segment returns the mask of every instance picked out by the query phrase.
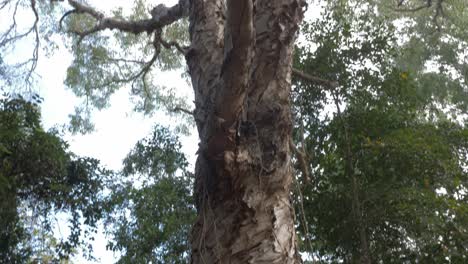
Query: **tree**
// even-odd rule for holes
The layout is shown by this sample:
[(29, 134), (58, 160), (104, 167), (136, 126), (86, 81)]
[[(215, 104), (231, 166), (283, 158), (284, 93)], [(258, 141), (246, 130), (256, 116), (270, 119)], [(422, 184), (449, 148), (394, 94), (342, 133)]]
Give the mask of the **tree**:
[(108, 246), (111, 250), (121, 252), (121, 256), (117, 263), (186, 263), (190, 255), (189, 235), (191, 226), (195, 218), (195, 210), (191, 188), (194, 176), (187, 171), (188, 162), (180, 151), (181, 144), (169, 129), (160, 126), (156, 126), (152, 135), (138, 142), (135, 147), (124, 161), (123, 180), (115, 182), (109, 187), (111, 194), (106, 200), (105, 206), (106, 210), (105, 224), (107, 231), (111, 236)]
[[(297, 78), (293, 92), (296, 127), (295, 137), (301, 144), (298, 151), (309, 155), (307, 170), (298, 170), (301, 193), (296, 200), (302, 249), (326, 262), (362, 263), (367, 261), (389, 263), (415, 262), (464, 263), (468, 256), (464, 232), (467, 228), (466, 188), (468, 181), (466, 167), (467, 139), (464, 109), (466, 86), (459, 78), (448, 75), (446, 71), (434, 72), (423, 65), (439, 53), (428, 53), (426, 58), (417, 56), (429, 49), (439, 51), (437, 38), (424, 30), (410, 33), (430, 43), (416, 45), (411, 41), (401, 43), (405, 36), (397, 38), (399, 30), (389, 17), (376, 14), (373, 6), (361, 1), (327, 1), (322, 17), (304, 26), (304, 35), (310, 42), (298, 48), (295, 58), (296, 67), (313, 72), (319, 77), (337, 81), (338, 87), (306, 83)], [(427, 18), (418, 16), (421, 23), (427, 26)], [(454, 117), (449, 108), (463, 113)], [(440, 33), (449, 35), (453, 31), (447, 30)], [(466, 40), (460, 39), (460, 46)]]
[(201, 2), (191, 0), (190, 17), (191, 47), (186, 56), (195, 92), (195, 118), (201, 142), (195, 175), (196, 179), (195, 186), (196, 203), (199, 214), (192, 233), (192, 263), (299, 263), (296, 246), (292, 208), (289, 199), (289, 188), (292, 178), (292, 172), (289, 166), (291, 121), (289, 98), (292, 53), (295, 33), (302, 17), (303, 1), (256, 1), (254, 6), (252, 1), (228, 1), (225, 8), (223, 1)]
[[(125, 20), (117, 10), (111, 18), (79, 1), (67, 0), (72, 9), (64, 13), (60, 22), (75, 39), (73, 46), (76, 56), (73, 64), (68, 71), (67, 83), (98, 107), (103, 107), (109, 95), (124, 82), (133, 82), (133, 92), (144, 96), (143, 107), (152, 97), (150, 68), (160, 57), (162, 48), (178, 50), (185, 58), (195, 96), (195, 108), (193, 113), (200, 139), (200, 146), (195, 171), (195, 202), (198, 214), (197, 220), (192, 230), (192, 263), (199, 263), (296, 263), (300, 261), (295, 242), (294, 217), (289, 197), (292, 174), (290, 167), (291, 118), (289, 94), (291, 82), (291, 68), (293, 45), (306, 3), (302, 0), (261, 1), (183, 0), (169, 8), (158, 4), (149, 14), (140, 11), (145, 9), (142, 1), (137, 1), (136, 8), (142, 8), (132, 17)], [(114, 29), (137, 36), (116, 38), (129, 44), (140, 43), (145, 33), (151, 40), (142, 52), (153, 53), (149, 61), (130, 58), (113, 59), (114, 52), (101, 48), (109, 44), (107, 35), (98, 33), (108, 29)], [(164, 28), (186, 17), (189, 22), (189, 35), (188, 46), (166, 39), (168, 31), (163, 32)], [(53, 13), (44, 2), (28, 1), (35, 18), (29, 31), (38, 42), (41, 31), (38, 22), (42, 12)], [(10, 33), (15, 35), (16, 21), (2, 39), (3, 44), (11, 43)], [(36, 66), (38, 44), (36, 44), (31, 62), (31, 70)], [(129, 63), (140, 68), (136, 73), (129, 72)], [(5, 1), (3, 6), (14, 5), (15, 1)], [(121, 51), (130, 52), (123, 44)], [(25, 74), (28, 81), (31, 74)]]
[[(291, 149), (295, 151), (306, 182), (307, 168), (304, 158), (307, 139), (302, 140), (302, 151), (290, 140), (293, 127), (290, 99), (291, 74), (296, 76), (309, 86), (312, 81), (331, 92), (314, 90), (315, 95), (325, 100), (330, 95), (337, 107), (337, 118), (324, 127), (335, 132), (320, 135), (325, 148), (316, 152), (320, 167), (326, 174), (322, 181), (338, 191), (343, 183), (351, 185), (351, 222), (359, 230), (346, 238), (360, 243), (345, 243), (335, 247), (345, 260), (371, 263), (375, 250), (371, 237), (373, 227), (365, 216), (369, 209), (363, 199), (363, 189), (373, 187), (368, 182), (388, 175), (379, 171), (379, 164), (374, 164), (369, 168), (356, 166), (356, 162), (369, 159), (374, 152), (361, 146), (367, 134), (370, 142), (379, 141), (377, 134), (391, 134), (387, 141), (406, 150), (384, 149), (396, 156), (410, 153), (419, 140), (397, 145), (406, 139), (401, 122), (406, 122), (427, 141), (446, 142), (447, 138), (436, 128), (419, 124), (411, 114), (420, 109), (412, 105), (416, 100), (402, 100), (397, 89), (412, 88), (412, 74), (418, 74), (417, 82), (436, 80), (441, 84), (459, 84), (446, 76), (426, 74), (422, 69), (425, 63), (439, 56), (461, 74), (465, 74), (465, 67), (452, 52), (444, 52), (445, 43), (440, 35), (437, 50), (423, 49), (424, 59), (415, 61), (402, 71), (397, 65), (404, 63), (405, 56), (388, 58), (383, 53), (389, 48), (385, 41), (393, 40), (381, 32), (391, 27), (380, 24), (378, 38), (374, 39), (365, 31), (363, 43), (359, 43), (360, 37), (352, 40), (350, 23), (332, 24), (338, 29), (319, 52), (320, 65), (307, 65), (307, 57), (302, 62), (304, 71), (318, 67), (319, 78), (291, 68), (293, 45), (305, 6), (304, 0), (253, 1), (183, 0), (169, 8), (161, 4), (151, 9), (142, 1), (136, 1), (130, 17), (118, 9), (109, 16), (80, 1), (68, 0), (66, 5), (26, 0), (34, 16), (31, 27), (22, 34), (17, 32), (16, 18), (0, 39), (0, 48), (4, 49), (19, 38), (32, 34), (35, 41), (32, 59), (16, 66), (27, 66), (24, 77), (29, 81), (37, 60), (40, 35), (49, 36), (38, 23), (45, 14), (62, 13), (58, 28), (65, 31), (72, 41), (67, 43), (76, 56), (67, 73), (66, 85), (86, 99), (86, 105), (102, 108), (107, 105), (109, 96), (127, 83), (131, 83), (131, 94), (139, 99), (138, 109), (150, 113), (159, 103), (170, 110), (186, 113), (194, 118), (200, 139), (195, 175), (194, 195), (197, 212), (197, 220), (192, 230), (191, 257), (193, 263), (295, 263), (300, 262), (294, 229), (294, 215), (289, 196), (293, 172), (291, 168)], [(194, 110), (189, 110), (159, 83), (153, 65), (167, 70), (180, 67), (185, 59), (195, 95)], [(432, 18), (437, 30), (454, 28), (453, 36), (463, 36), (463, 31), (440, 22), (441, 14), (455, 5), (442, 1), (409, 1), (397, 2), (398, 11), (411, 13), (421, 11), (436, 12), (431, 16), (419, 15), (415, 25), (422, 27)], [(329, 1), (338, 5), (354, 4), (357, 11), (367, 8), (381, 11), (388, 7), (389, 1)], [(78, 108), (72, 123), (90, 129), (84, 108)], [(441, 93), (441, 99), (465, 94), (462, 85), (444, 85), (451, 88), (450, 93)], [(0, 8), (13, 7), (13, 18), (21, 1), (5, 0)], [(385, 110), (384, 117), (360, 107), (360, 103)], [(370, 72), (366, 65), (369, 56), (373, 65), (385, 71)], [(416, 34), (407, 47), (416, 48), (422, 42)], [(375, 122), (368, 130), (361, 130), (366, 117)], [(392, 129), (377, 128), (383, 119), (394, 125)], [(10, 71), (1, 60), (0, 75), (9, 76)], [(357, 60), (363, 68), (352, 73), (349, 66)], [(305, 132), (301, 123), (299, 137), (318, 132), (311, 129)], [(450, 165), (456, 157), (448, 154), (442, 157)], [(395, 106), (407, 107), (403, 115), (397, 114)], [(317, 121), (309, 112), (301, 112), (308, 120)], [(367, 22), (360, 25), (366, 31), (374, 28)], [(324, 201), (336, 204), (336, 197), (325, 197)], [(126, 189), (143, 196), (146, 190)], [(343, 52), (338, 43), (345, 38), (344, 48), (351, 47)], [(374, 85), (384, 91), (361, 89)], [(370, 178), (358, 179), (358, 172), (362, 172)], [(128, 249), (132, 247), (117, 240), (118, 245)], [(393, 225), (389, 230), (393, 231), (405, 225)], [(171, 183), (164, 180), (152, 187)], [(336, 233), (327, 226), (323, 232)], [(68, 5), (72, 10), (56, 10)], [(457, 109), (466, 107), (462, 100)], [(303, 101), (298, 106), (310, 107)], [(427, 135), (425, 130), (432, 131), (434, 135)], [(425, 158), (417, 151), (414, 156)], [(401, 244), (400, 236), (393, 240)], [(345, 101), (346, 109), (340, 109)], [(403, 182), (414, 184), (410, 179)]]
[[(34, 96), (35, 100), (31, 102), (24, 100), (21, 96), (7, 95), (0, 100), (0, 223), (2, 227), (0, 234), (0, 263), (23, 263), (37, 259), (67, 259), (82, 242), (83, 237), (91, 235), (96, 228), (97, 219), (100, 219), (103, 182), (110, 172), (101, 168), (97, 160), (75, 156), (67, 150), (67, 144), (61, 139), (56, 131), (44, 131), (41, 124), (38, 104), (41, 100), (39, 96)], [(70, 234), (68, 238), (58, 240), (54, 238), (51, 228), (54, 213), (65, 212), (70, 214)], [(83, 220), (84, 226), (80, 225)]]

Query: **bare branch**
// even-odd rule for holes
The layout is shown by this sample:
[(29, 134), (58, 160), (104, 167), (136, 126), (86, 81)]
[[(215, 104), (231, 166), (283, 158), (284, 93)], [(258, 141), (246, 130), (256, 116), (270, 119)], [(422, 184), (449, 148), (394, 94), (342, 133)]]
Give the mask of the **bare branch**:
[(121, 62), (126, 63), (132, 63), (142, 65), (146, 64), (148, 62), (146, 62), (142, 60), (135, 60), (123, 58), (114, 58), (110, 57), (110, 58), (105, 59), (112, 62), (117, 62), (117, 63)]
[(438, 22), (438, 17), (441, 16), (445, 17), (445, 12), (444, 14), (443, 6), (442, 4), (443, 0), (438, 0), (437, 3), (436, 8), (436, 12), (433, 18), (433, 23), (436, 25), (437, 31), (441, 32), (441, 27), (439, 23)]
[(394, 11), (401, 12), (416, 12), (422, 10), (422, 9), (430, 7), (431, 6), (429, 6), (425, 4), (426, 5), (422, 5), (414, 8), (399, 8), (393, 9)]
[(181, 53), (185, 56), (187, 53), (189, 48), (187, 47), (183, 47), (178, 43), (175, 41), (165, 41), (165, 40), (161, 38), (160, 41), (163, 46), (167, 49), (174, 47)]
[[(404, 2), (404, 0), (400, 0), (398, 3), (398, 8), (394, 8), (393, 10), (397, 12), (416, 12), (426, 8), (431, 8), (433, 5), (433, 0), (426, 0), (426, 3), (420, 6), (419, 6), (412, 8), (400, 8), (400, 6), (402, 6)], [(438, 20), (440, 16), (446, 17), (444, 11), (442, 3), (445, 1), (443, 0), (435, 0), (437, 1), (435, 5), (435, 13), (432, 19), (432, 21), (435, 25), (438, 31), (442, 30)]]
[[(136, 80), (137, 78), (142, 77), (144, 83), (144, 79), (153, 65), (156, 61), (157, 57), (158, 57), (160, 52), (159, 43), (159, 38), (158, 33), (155, 33), (155, 35), (153, 39), (153, 45), (155, 49), (155, 51), (152, 57), (149, 61), (144, 63), (144, 66), (141, 68), (139, 72), (126, 79), (120, 79), (117, 81), (122, 82), (130, 82)], [(143, 62), (137, 61), (133, 61), (133, 62), (142, 64), (141, 63)], [(144, 86), (146, 86), (145, 83)]]
[[(290, 140), (290, 147), (293, 153), (295, 153), (296, 158), (298, 162), (299, 168), (303, 175), (304, 179), (306, 183), (310, 182), (310, 173), (309, 169), (307, 153), (305, 151), (304, 146), (303, 144), (300, 150), (295, 144), (291, 138)], [(304, 142), (301, 143), (304, 144)]]
[(150, 95), (146, 81), (146, 77), (159, 56), (160, 52), (160, 44), (159, 39), (158, 32), (155, 32), (153, 37), (152, 44), (155, 50), (153, 55), (149, 61), (137, 60), (128, 59), (122, 58), (107, 58), (106, 61), (112, 62), (117, 68), (122, 76), (124, 76), (128, 74), (121, 71), (121, 63), (126, 64), (130, 63), (140, 65), (141, 68), (136, 72), (127, 77), (115, 77), (105, 82), (103, 82), (93, 87), (98, 88), (104, 88), (112, 84), (117, 84), (130, 83), (132, 88), (132, 92), (135, 94), (142, 91), (135, 91), (134, 87), (137, 80), (141, 77), (143, 84), (143, 91), (147, 99)]
[(398, 8), (393, 9), (394, 11), (401, 12), (416, 12), (425, 8), (428, 8), (432, 6), (432, 0), (426, 0), (426, 3), (420, 6), (419, 6), (412, 8), (401, 8), (399, 7), (403, 5), (404, 0), (400, 0), (400, 1), (398, 4)]
[(36, 4), (36, 0), (29, 0), (31, 10), (34, 16), (34, 21), (30, 27), (26, 31), (18, 32), (17, 16), (18, 12), (24, 4), (20, 1), (12, 2), (14, 1), (4, 1), (0, 3), (0, 10), (5, 8), (10, 4), (13, 8), (11, 25), (7, 29), (7, 30), (0, 35), (0, 48), (6, 48), (12, 46), (15, 42), (32, 34), (34, 35), (34, 45), (31, 57), (23, 61), (9, 66), (14, 69), (17, 75), (9, 74), (10, 80), (12, 76), (15, 79), (24, 78), (27, 84), (31, 84), (33, 72), (36, 68), (39, 55), (39, 47), (40, 43), (38, 26), (39, 20), (39, 16)]
[(170, 111), (175, 112), (182, 112), (192, 116), (194, 115), (194, 112), (181, 107), (175, 107), (171, 109), (170, 110)]
[(62, 29), (63, 20), (68, 16), (74, 13), (78, 13), (76, 9), (72, 9), (74, 10), (70, 10), (65, 13), (61, 18), (59, 21), (59, 30), (63, 30)]
[(32, 63), (32, 64), (28, 73), (28, 75), (25, 80), (28, 80), (35, 69), (36, 68), (39, 55), (39, 45), (40, 45), (38, 28), (39, 16), (36, 7), (36, 0), (31, 0), (31, 8), (34, 14), (35, 18), (35, 20), (32, 28), (34, 32), (35, 36), (35, 44), (33, 52)]
[(136, 21), (129, 21), (119, 18), (107, 17), (102, 13), (89, 6), (74, 0), (68, 0), (68, 2), (74, 9), (65, 13), (62, 17), (61, 21), (67, 16), (73, 13), (87, 14), (92, 17), (97, 21), (93, 28), (83, 31), (72, 31), (72, 33), (79, 35), (81, 39), (88, 35), (108, 29), (112, 30), (117, 29), (121, 31), (136, 34), (147, 32), (152, 32), (157, 29), (173, 23), (178, 20), (187, 15), (188, 11), (188, 0), (179, 0), (179, 3), (169, 8), (159, 4), (151, 13), (153, 18)]
[[(11, 25), (8, 29), (2, 36), (0, 40), (0, 47), (4, 46), (10, 42), (14, 41), (25, 36), (31, 32), (31, 30), (25, 33), (17, 35), (16, 32), (17, 23), (16, 22), (16, 16), (18, 9), (18, 8), (20, 1), (17, 1), (15, 5), (14, 10), (12, 15), (12, 19), (13, 21)], [(13, 33), (13, 37), (9, 37), (11, 33)]]
[(328, 88), (333, 89), (337, 87), (339, 85), (337, 81), (326, 80), (303, 72), (297, 69), (293, 68), (292, 71), (293, 75), (297, 77), (305, 80), (311, 82), (328, 87)]

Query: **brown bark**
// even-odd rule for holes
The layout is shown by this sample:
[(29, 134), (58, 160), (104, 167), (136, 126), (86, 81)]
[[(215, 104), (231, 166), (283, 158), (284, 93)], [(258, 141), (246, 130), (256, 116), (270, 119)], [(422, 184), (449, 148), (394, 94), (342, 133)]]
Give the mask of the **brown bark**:
[(291, 82), (291, 62), (294, 38), (302, 16), (304, 2), (300, 0), (231, 0), (226, 2), (222, 0), (192, 0), (190, 8), (190, 23), (191, 45), (186, 56), (194, 90), (196, 107), (194, 113), (200, 137), (200, 146), (196, 167), (196, 183), (195, 190), (198, 218), (192, 232), (192, 263), (300, 263), (297, 253), (293, 210), (289, 199), (292, 176), (290, 157), (291, 118), (289, 97)]

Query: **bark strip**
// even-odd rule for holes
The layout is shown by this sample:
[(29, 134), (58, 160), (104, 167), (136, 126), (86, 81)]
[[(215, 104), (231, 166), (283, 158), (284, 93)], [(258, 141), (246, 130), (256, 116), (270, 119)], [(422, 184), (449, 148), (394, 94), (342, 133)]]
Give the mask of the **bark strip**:
[(215, 171), (213, 162), (208, 159), (207, 149), (208, 141), (213, 133), (213, 127), (217, 126), (218, 122), (213, 116), (217, 90), (221, 87), (220, 75), (224, 57), (224, 34), (225, 12), (224, 0), (190, 0), (189, 26), (191, 45), (185, 56), (188, 65), (195, 97), (195, 106), (194, 115), (200, 139), (198, 155), (196, 163), (194, 193), (198, 216), (197, 220), (193, 227), (191, 241), (192, 248), (191, 263), (217, 263), (218, 255), (215, 247), (219, 238), (209, 200), (216, 194), (212, 191), (217, 176)]
[(253, 54), (254, 40), (253, 15), (253, 4), (252, 0), (227, 0), (227, 24), (225, 32), (224, 60), (221, 74), (223, 79), (223, 88), (220, 93), (216, 113), (219, 117), (224, 119), (226, 123), (230, 126), (236, 121), (244, 101), (249, 78), (249, 72)]

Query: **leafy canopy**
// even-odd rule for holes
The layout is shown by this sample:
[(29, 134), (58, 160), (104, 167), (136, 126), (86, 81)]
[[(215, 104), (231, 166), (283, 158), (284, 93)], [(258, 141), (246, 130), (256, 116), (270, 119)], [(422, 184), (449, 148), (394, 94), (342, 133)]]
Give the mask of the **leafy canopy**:
[[(94, 159), (78, 157), (68, 151), (68, 145), (61, 138), (57, 131), (44, 131), (40, 121), (39, 103), (41, 99), (35, 95), (35, 101), (30, 102), (25, 100), (20, 96), (12, 95), (7, 95), (0, 100), (0, 201), (1, 225), (5, 227), (0, 231), (0, 260), (5, 263), (24, 262), (28, 259), (39, 257), (43, 249), (36, 247), (36, 241), (40, 241), (40, 237), (34, 235), (38, 232), (46, 236), (52, 235), (53, 217), (55, 213), (64, 212), (70, 214), (70, 235), (66, 240), (52, 242), (56, 252), (49, 253), (58, 258), (66, 258), (74, 249), (82, 243), (82, 231), (89, 235), (95, 231), (97, 222), (101, 217), (102, 209), (102, 198), (103, 182), (110, 172), (101, 168), (98, 161)], [(82, 220), (86, 226), (80, 225)]]

